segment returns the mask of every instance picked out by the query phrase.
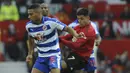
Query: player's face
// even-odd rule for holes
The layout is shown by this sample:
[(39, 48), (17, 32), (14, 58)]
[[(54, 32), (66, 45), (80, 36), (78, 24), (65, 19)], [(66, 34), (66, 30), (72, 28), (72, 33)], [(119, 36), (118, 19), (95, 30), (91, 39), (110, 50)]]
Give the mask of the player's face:
[(84, 26), (88, 24), (89, 22), (89, 18), (90, 20), (89, 16), (79, 15), (77, 15), (78, 23), (79, 21), (80, 26)]
[(48, 6), (45, 4), (41, 4), (42, 12), (43, 16), (48, 16), (49, 12)]
[(40, 19), (40, 14), (37, 12), (33, 10), (35, 9), (28, 9), (28, 18), (33, 21), (36, 21)]

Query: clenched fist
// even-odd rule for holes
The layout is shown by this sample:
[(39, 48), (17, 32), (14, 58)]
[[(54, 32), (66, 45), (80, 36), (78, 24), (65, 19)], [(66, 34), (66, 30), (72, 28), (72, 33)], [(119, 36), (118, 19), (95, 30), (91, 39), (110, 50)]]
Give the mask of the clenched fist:
[(32, 61), (33, 56), (31, 55), (27, 55), (26, 60), (26, 62), (28, 62)]

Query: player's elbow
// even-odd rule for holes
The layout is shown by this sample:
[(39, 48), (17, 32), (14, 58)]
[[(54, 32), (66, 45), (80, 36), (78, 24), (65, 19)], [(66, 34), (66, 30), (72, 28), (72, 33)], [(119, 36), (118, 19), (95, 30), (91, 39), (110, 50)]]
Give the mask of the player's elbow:
[(70, 27), (66, 26), (64, 29), (64, 31), (69, 32)]
[(102, 39), (100, 35), (98, 33), (96, 36), (96, 40), (101, 41)]

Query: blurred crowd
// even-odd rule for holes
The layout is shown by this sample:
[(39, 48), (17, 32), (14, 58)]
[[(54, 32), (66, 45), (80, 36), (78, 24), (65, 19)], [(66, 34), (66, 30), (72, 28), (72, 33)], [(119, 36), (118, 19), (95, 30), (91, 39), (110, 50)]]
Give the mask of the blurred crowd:
[[(13, 0), (1, 0), (0, 5), (0, 21), (10, 20), (17, 21), (21, 19), (27, 19), (27, 7), (32, 4), (35, 3), (42, 3), (44, 2), (49, 4), (50, 11), (50, 15), (51, 14), (55, 16), (61, 20), (65, 20), (63, 19), (66, 18), (66, 23), (69, 23), (68, 19), (69, 21), (70, 19), (70, 22), (76, 18), (75, 14), (75, 10), (79, 7), (80, 7), (84, 4), (88, 4), (85, 6), (88, 8), (91, 19), (91, 20), (95, 20), (100, 19), (105, 20), (122, 19), (130, 19), (130, 16), (129, 7), (127, 4), (124, 8), (124, 10), (120, 11), (120, 15), (118, 17), (115, 11), (114, 13), (112, 9), (111, 11), (111, 7), (108, 2), (110, 2), (108, 1), (114, 2), (110, 0), (15, 0), (17, 1)], [(96, 9), (95, 4), (99, 4), (98, 5), (102, 4), (102, 6), (104, 6), (105, 3), (105, 7), (104, 7), (100, 7), (104, 9), (104, 11), (100, 12), (99, 9)], [(63, 5), (64, 4), (68, 4), (68, 3), (72, 5), (71, 7), (70, 5), (70, 8), (68, 8), (69, 12), (68, 10), (67, 12), (67, 10)], [(114, 0), (114, 1), (125, 2), (126, 4), (125, 0), (124, 1), (122, 0), (123, 1), (118, 0)], [(72, 10), (69, 10), (70, 9), (71, 8)]]
[[(130, 0), (121, 0), (120, 2), (126, 3), (126, 4), (123, 9), (118, 16), (113, 10), (112, 12), (110, 4), (107, 3), (107, 1), (119, 1), (117, 0), (0, 0), (0, 22), (9, 21), (11, 22), (16, 21), (28, 19), (27, 10), (27, 6), (32, 4), (33, 3), (47, 3), (49, 4), (50, 12), (50, 16), (54, 17), (67, 24), (71, 23), (72, 21), (76, 19), (76, 9), (83, 5), (81, 5), (82, 2), (83, 4), (86, 2), (87, 2), (88, 5), (87, 6), (91, 20), (95, 21), (98, 20), (103, 20), (104, 22), (104, 23), (100, 29), (99, 27), (99, 30), (100, 34), (103, 39), (127, 39), (125, 38), (129, 39), (130, 38), (130, 34), (129, 32), (127, 36), (125, 36), (117, 31), (116, 33), (114, 32), (112, 24), (113, 24), (113, 20), (118, 19), (126, 20), (130, 20), (130, 11), (129, 6)], [(25, 60), (27, 53), (27, 43), (26, 45), (27, 39), (27, 32), (24, 33), (22, 37), (20, 36), (19, 35), (20, 30), (16, 30), (19, 28), (16, 28), (15, 24), (11, 23), (10, 23), (7, 30), (2, 30), (0, 29), (0, 36), (1, 34), (1, 30), (4, 35), (4, 37), (0, 38), (0, 40), (4, 40), (0, 42), (0, 61), (21, 61), (25, 61)], [(99, 73), (130, 73), (130, 62), (128, 59), (128, 53), (129, 52), (125, 51), (121, 54), (118, 54), (116, 55), (114, 60), (111, 60), (105, 56), (101, 50), (99, 49), (97, 53), (98, 59), (98, 68)], [(104, 4), (105, 4), (105, 8), (103, 12), (97, 11), (97, 10), (94, 4), (100, 2)], [(70, 8), (69, 8), (68, 3), (71, 4), (72, 8)], [(64, 7), (64, 6), (67, 6), (67, 9)], [(66, 4), (63, 6), (62, 4)], [(69, 9), (70, 9), (72, 10), (70, 11)], [(2, 26), (0, 26), (1, 29)], [(67, 10), (68, 9), (68, 12)]]
[[(117, 38), (115, 39), (129, 38), (130, 34), (129, 31), (127, 35), (124, 35), (123, 31), (121, 34), (119, 31), (114, 31), (113, 28), (113, 20), (129, 20), (130, 18), (130, 13), (129, 4), (124, 4), (123, 6), (121, 5), (118, 7), (114, 8), (109, 4), (108, 3), (107, 1), (112, 1), (110, 0), (54, 0), (21, 0), (1, 0), (0, 5), (0, 21), (15, 21), (28, 19), (27, 11), (27, 7), (33, 3), (40, 3), (44, 2), (49, 4), (50, 12), (50, 16), (57, 18), (64, 23), (68, 24), (67, 25), (76, 19), (76, 15), (75, 13), (77, 8), (81, 7), (85, 7), (88, 8), (90, 17), (92, 21), (97, 20), (103, 20), (104, 22), (104, 23), (100, 29), (99, 27), (99, 30), (101, 34), (102, 38), (110, 39)], [(116, 1), (122, 2), (126, 2), (125, 0), (123, 1), (124, 0), (120, 1), (118, 0)], [(115, 13), (116, 9), (117, 8), (117, 13), (116, 11)], [(67, 4), (65, 3), (69, 3), (70, 4)], [(59, 4), (56, 4), (57, 3)]]
[(129, 73), (130, 71), (130, 62), (128, 58), (128, 51), (123, 51), (125, 52), (118, 54), (120, 53), (117, 54), (113, 60), (111, 60), (106, 56), (105, 56), (99, 49), (97, 53), (98, 59), (98, 65), (97, 69), (99, 72), (100, 73)]

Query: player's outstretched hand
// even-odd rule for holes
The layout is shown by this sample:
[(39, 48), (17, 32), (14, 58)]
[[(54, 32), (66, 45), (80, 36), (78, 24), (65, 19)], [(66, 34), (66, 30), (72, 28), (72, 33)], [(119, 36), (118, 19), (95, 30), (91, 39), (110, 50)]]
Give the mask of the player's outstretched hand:
[(87, 38), (83, 32), (80, 32), (79, 34), (80, 38), (82, 38), (86, 39)]
[(75, 38), (74, 36), (72, 39), (72, 42), (76, 42), (77, 40), (76, 36)]
[(77, 33), (77, 37), (73, 37), (72, 40), (74, 42), (76, 42), (78, 38), (82, 38), (87, 39), (87, 38), (83, 32), (82, 32), (78, 34)]
[(75, 36), (73, 37), (78, 38), (84, 38), (85, 35), (81, 33), (80, 33)]
[(27, 55), (26, 60), (26, 62), (30, 62), (32, 59), (33, 58), (32, 55)]
[(100, 45), (101, 41), (99, 40), (94, 41), (97, 43), (94, 45), (99, 46)]

